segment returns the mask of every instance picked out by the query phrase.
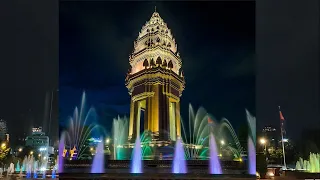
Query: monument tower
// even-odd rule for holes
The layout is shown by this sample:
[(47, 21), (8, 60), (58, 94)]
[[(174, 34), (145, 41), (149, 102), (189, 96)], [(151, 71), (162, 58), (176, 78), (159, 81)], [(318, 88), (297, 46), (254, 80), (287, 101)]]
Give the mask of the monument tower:
[(137, 39), (134, 42), (134, 48), (132, 53), (129, 57), (130, 67), (126, 79), (126, 86), (131, 96), (130, 118), (129, 127), (129, 135), (128, 140), (132, 142), (145, 131), (151, 132), (152, 140), (157, 141), (174, 141), (181, 136), (180, 111), (180, 98), (185, 87), (183, 72), (181, 68), (182, 64), (181, 59), (177, 50), (177, 45), (170, 30), (167, 25), (156, 10), (142, 28)]

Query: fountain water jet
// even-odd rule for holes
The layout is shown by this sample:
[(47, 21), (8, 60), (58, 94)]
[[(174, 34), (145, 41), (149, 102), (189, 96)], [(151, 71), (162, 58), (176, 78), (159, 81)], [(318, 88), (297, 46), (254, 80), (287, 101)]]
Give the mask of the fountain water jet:
[(256, 121), (255, 117), (250, 114), (248, 110), (246, 110), (246, 114), (249, 127), (250, 133), (249, 131), (248, 140), (248, 168), (249, 174), (254, 175), (256, 174), (256, 148), (255, 150), (256, 144)]
[(172, 173), (187, 173), (187, 171), (185, 159), (185, 154), (183, 145), (181, 139), (179, 138), (176, 143), (175, 149), (173, 162), (173, 166)]
[(141, 145), (140, 138), (139, 135), (136, 139), (132, 155), (131, 169), (131, 173), (142, 173), (142, 156)]
[[(104, 142), (102, 141), (100, 142), (99, 143), (97, 147), (96, 154), (95, 154), (92, 166), (91, 173), (104, 173)], [(102, 136), (101, 139), (103, 139)]]
[(46, 177), (46, 170), (43, 170), (42, 177), (44, 180)]
[(210, 150), (210, 158), (209, 163), (210, 161), (209, 169), (210, 167), (209, 172), (211, 174), (222, 174), (222, 172), (220, 162), (219, 160), (217, 151), (217, 147), (214, 135), (211, 132), (210, 137), (210, 144), (209, 142)]
[(252, 139), (249, 136), (248, 139), (248, 156), (249, 174), (254, 175), (256, 174), (256, 155), (255, 146)]
[(320, 154), (310, 153), (309, 156), (309, 160), (303, 160), (301, 157), (296, 163), (296, 170), (303, 170), (307, 172), (315, 173), (319, 173), (320, 171)]
[(67, 135), (66, 136), (64, 144), (67, 147), (74, 147), (74, 153), (72, 156), (73, 159), (78, 159), (82, 157), (85, 153), (88, 147), (89, 146), (84, 146), (86, 142), (95, 130), (101, 130), (104, 134), (105, 136), (106, 132), (105, 129), (96, 123), (98, 119), (98, 116), (94, 107), (90, 107), (87, 112), (86, 107), (86, 94), (87, 93), (83, 92), (81, 100), (81, 103), (80, 108), (76, 107), (75, 108), (72, 117), (69, 117), (69, 124), (68, 128), (63, 132)]
[(18, 159), (18, 162), (17, 162), (15, 171), (18, 172), (20, 172), (20, 163)]
[(64, 161), (63, 156), (65, 145), (65, 133), (62, 133), (61, 136), (59, 143), (59, 150), (58, 154), (59, 152), (58, 159), (58, 172), (61, 173), (63, 172)]
[(116, 160), (120, 160), (124, 159), (125, 156), (122, 148), (117, 148), (118, 146), (123, 144), (126, 143), (126, 142), (128, 138), (128, 131), (129, 133), (128, 126), (128, 121), (126, 117), (122, 118), (121, 119), (118, 115), (118, 118), (114, 118), (113, 121), (112, 132), (114, 147), (115, 147), (114, 150), (113, 159)]
[(33, 178), (36, 179), (37, 177), (38, 161), (36, 161), (34, 162), (33, 171)]

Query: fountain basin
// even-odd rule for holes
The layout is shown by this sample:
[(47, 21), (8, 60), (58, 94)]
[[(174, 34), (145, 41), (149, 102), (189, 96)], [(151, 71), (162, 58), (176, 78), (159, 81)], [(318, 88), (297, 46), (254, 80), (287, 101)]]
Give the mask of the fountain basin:
[[(172, 160), (143, 160), (143, 172), (149, 174), (171, 174), (172, 170)], [(131, 160), (107, 160), (105, 164), (105, 173), (117, 174), (126, 174), (130, 173)], [(73, 161), (66, 160), (64, 168), (66, 173), (73, 173), (78, 174), (85, 173), (89, 173), (92, 165), (92, 161), (88, 160), (71, 160)], [(248, 174), (247, 166), (245, 161), (241, 162), (237, 161), (221, 161), (222, 168), (223, 174)], [(186, 160), (187, 169), (188, 174), (204, 174), (204, 175), (209, 173), (209, 161), (205, 160)]]
[(313, 173), (301, 171), (293, 171), (289, 170), (285, 170), (283, 171), (284, 175), (284, 176), (294, 179), (320, 179), (320, 173)]
[(189, 179), (198, 179), (205, 180), (218, 179), (243, 180), (256, 179), (256, 177), (252, 175), (243, 174), (239, 175), (229, 174), (218, 175), (202, 174), (183, 174), (161, 173), (157, 174), (151, 173), (153, 174), (145, 173), (140, 174), (134, 173), (135, 174), (129, 173), (120, 173), (122, 174), (114, 173), (101, 174), (81, 173), (61, 173), (59, 177), (59, 179), (124, 179), (139, 180), (143, 179), (162, 180), (164, 179), (168, 180), (173, 179), (177, 180), (182, 179), (186, 180)]

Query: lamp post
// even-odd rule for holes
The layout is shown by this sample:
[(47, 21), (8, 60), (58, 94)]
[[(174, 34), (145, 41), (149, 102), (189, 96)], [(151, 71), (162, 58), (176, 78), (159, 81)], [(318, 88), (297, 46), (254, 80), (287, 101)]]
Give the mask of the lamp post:
[(222, 149), (225, 144), (225, 141), (223, 140), (220, 141), (221, 146), (220, 147), (220, 158), (222, 155)]
[(266, 159), (266, 163), (268, 159), (267, 156), (267, 152), (266, 148), (267, 140), (265, 138), (261, 138), (260, 140), (260, 144), (264, 146), (264, 152)]
[(264, 146), (264, 153), (266, 153), (266, 142), (267, 142), (265, 138), (261, 138), (260, 140), (260, 144)]

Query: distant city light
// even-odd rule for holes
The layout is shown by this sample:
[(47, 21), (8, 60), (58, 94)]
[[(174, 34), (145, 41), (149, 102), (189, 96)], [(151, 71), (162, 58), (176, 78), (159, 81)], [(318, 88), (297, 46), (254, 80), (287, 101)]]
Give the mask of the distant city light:
[(222, 140), (220, 141), (221, 145), (224, 145), (225, 144), (224, 140)]
[(42, 151), (46, 151), (48, 149), (46, 148), (41, 148), (38, 150)]
[(106, 144), (109, 144), (110, 140), (108, 137), (106, 140)]
[(5, 148), (6, 147), (6, 143), (2, 143), (1, 146), (1, 148)]
[(22, 148), (19, 148), (18, 151), (21, 152), (22, 152)]
[(30, 151), (31, 156), (33, 153), (33, 151)]
[(284, 137), (283, 142), (288, 142), (288, 140), (289, 139), (285, 138)]

